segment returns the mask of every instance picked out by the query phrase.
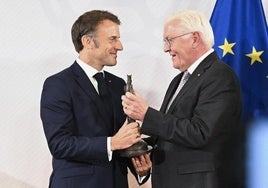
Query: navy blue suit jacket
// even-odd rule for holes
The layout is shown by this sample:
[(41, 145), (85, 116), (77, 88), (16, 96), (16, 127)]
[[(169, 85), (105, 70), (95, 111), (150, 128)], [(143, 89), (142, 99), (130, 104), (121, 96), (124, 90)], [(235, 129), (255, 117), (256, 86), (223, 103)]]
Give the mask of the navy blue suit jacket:
[(41, 117), (45, 134), (50, 151), (53, 157), (53, 172), (50, 179), (50, 187), (61, 188), (83, 188), (87, 187), (102, 188), (128, 188), (127, 177), (127, 167), (128, 165), (133, 173), (133, 167), (129, 159), (119, 157), (114, 151), (112, 161), (108, 161), (107, 148), (107, 137), (115, 134), (124, 122), (126, 118), (121, 105), (121, 97), (124, 93), (124, 88), (125, 84), (124, 80), (110, 73), (105, 72), (105, 79), (107, 80), (111, 98), (113, 102), (113, 108), (114, 118), (112, 122), (107, 117), (107, 110), (91, 82), (80, 66), (76, 62), (68, 68), (46, 79), (43, 88), (41, 99)]

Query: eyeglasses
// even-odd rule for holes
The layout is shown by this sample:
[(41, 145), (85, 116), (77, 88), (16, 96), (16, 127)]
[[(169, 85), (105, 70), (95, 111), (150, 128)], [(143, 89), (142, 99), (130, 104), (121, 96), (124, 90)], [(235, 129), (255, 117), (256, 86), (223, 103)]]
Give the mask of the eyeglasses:
[(163, 40), (164, 44), (169, 46), (170, 48), (172, 44), (172, 42), (173, 40), (180, 37), (190, 34), (194, 33), (193, 32), (189, 32), (184, 34), (183, 34), (170, 38), (164, 38)]

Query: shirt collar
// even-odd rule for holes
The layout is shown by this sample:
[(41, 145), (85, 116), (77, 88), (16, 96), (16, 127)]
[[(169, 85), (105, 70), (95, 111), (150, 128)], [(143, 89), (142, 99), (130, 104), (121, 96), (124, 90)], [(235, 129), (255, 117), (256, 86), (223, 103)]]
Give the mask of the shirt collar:
[(98, 71), (89, 65), (84, 62), (80, 59), (79, 58), (78, 56), (76, 60), (76, 61), (79, 65), (84, 71), (89, 78), (92, 78), (96, 73), (101, 72), (104, 74), (104, 71), (103, 70), (99, 71)]
[(211, 49), (205, 53), (192, 64), (187, 70), (190, 74), (192, 74), (199, 64), (210, 54), (215, 50), (213, 49)]

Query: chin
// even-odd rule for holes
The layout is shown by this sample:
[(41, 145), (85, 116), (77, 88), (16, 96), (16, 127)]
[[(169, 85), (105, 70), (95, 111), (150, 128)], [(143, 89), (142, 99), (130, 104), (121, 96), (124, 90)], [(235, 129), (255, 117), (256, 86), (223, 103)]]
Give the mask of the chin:
[(114, 66), (118, 63), (116, 62), (112, 62), (106, 65), (107, 66)]
[(173, 62), (173, 67), (177, 69), (178, 68), (177, 63)]

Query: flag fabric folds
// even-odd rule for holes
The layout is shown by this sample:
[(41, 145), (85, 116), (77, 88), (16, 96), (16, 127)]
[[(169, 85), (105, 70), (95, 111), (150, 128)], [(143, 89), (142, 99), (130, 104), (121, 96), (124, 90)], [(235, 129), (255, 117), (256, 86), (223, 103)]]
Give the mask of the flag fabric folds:
[(243, 99), (243, 111), (242, 116), (245, 121), (251, 120), (262, 117), (268, 117), (268, 33), (267, 24), (261, 0), (217, 0), (210, 21), (214, 32), (215, 40), (214, 48), (217, 52), (221, 59), (233, 68), (239, 78), (241, 86)]

